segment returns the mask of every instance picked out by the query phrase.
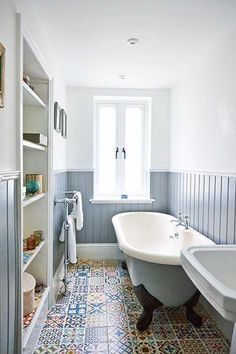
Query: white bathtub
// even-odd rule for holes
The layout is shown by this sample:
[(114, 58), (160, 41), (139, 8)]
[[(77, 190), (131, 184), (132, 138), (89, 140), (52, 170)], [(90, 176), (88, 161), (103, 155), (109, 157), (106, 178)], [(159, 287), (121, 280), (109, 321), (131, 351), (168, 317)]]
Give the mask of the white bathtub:
[[(115, 215), (112, 219), (118, 242), (120, 248), (124, 254), (126, 262), (133, 285), (140, 302), (144, 308), (144, 312), (137, 325), (138, 329), (142, 330), (146, 328), (154, 309), (160, 305), (171, 306), (179, 306), (185, 304), (191, 305), (191, 310), (188, 317), (191, 322), (195, 325), (200, 325), (200, 319), (196, 317), (192, 310), (198, 299), (199, 293), (181, 266), (180, 257), (181, 250), (192, 246), (211, 245), (215, 243), (193, 229), (185, 230), (183, 226), (176, 227), (176, 223), (170, 221), (175, 217), (166, 214), (149, 212), (130, 212)], [(176, 238), (176, 229), (179, 235)], [(149, 311), (149, 316), (146, 315)]]

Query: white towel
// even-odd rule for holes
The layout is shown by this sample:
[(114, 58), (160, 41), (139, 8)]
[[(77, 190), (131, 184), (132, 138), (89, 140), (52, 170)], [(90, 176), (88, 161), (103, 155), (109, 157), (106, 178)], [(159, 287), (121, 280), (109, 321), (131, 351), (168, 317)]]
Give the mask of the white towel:
[(82, 196), (80, 192), (76, 192), (73, 197), (77, 199), (77, 202), (74, 204), (73, 209), (71, 214), (76, 220), (76, 228), (79, 232), (83, 227), (83, 215), (82, 200)]
[[(76, 253), (76, 238), (75, 221), (74, 217), (71, 215), (69, 215), (68, 218), (69, 227), (68, 232), (68, 253), (69, 261), (74, 264), (77, 262)], [(64, 221), (63, 223), (60, 236), (59, 235), (59, 240), (62, 242), (64, 242), (65, 238), (65, 232), (67, 232), (64, 227), (65, 223)]]

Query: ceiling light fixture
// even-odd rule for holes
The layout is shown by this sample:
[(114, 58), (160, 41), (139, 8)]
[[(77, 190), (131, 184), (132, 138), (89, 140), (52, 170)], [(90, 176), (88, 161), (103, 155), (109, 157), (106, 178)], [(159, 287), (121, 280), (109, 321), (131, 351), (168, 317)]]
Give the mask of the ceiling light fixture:
[(130, 38), (126, 41), (132, 46), (136, 45), (139, 41), (137, 38)]
[(126, 75), (119, 75), (118, 78), (121, 78), (119, 79), (124, 80), (126, 77)]

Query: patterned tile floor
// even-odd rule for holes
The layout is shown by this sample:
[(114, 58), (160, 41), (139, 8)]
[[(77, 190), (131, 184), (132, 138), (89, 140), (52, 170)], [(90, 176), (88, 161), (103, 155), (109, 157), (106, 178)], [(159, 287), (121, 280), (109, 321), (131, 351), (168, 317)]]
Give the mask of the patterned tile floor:
[(49, 312), (47, 319), (34, 352), (36, 354), (46, 353), (77, 354), (108, 354), (144, 353), (169, 354), (213, 354), (219, 353), (224, 354), (229, 353), (229, 345), (223, 335), (212, 320), (208, 316), (204, 309), (198, 305), (196, 311), (204, 315), (204, 325), (199, 329), (194, 328), (186, 319), (183, 308), (162, 308), (155, 311), (153, 322), (145, 332), (138, 332), (136, 328), (136, 322), (141, 312), (141, 307), (134, 293), (128, 273), (122, 269), (121, 263), (111, 260), (105, 261), (81, 260), (80, 263), (70, 268), (70, 272), (72, 281), (70, 285), (70, 293), (65, 297), (60, 296)]

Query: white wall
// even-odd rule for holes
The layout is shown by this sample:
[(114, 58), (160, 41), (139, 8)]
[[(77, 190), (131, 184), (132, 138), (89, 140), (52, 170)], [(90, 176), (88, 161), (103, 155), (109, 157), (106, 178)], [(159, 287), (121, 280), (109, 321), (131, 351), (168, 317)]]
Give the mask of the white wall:
[(169, 157), (169, 118), (170, 94), (170, 90), (148, 90), (126, 89), (73, 88), (67, 88), (68, 117), (68, 153), (67, 157), (69, 169), (93, 169), (93, 96), (99, 95), (112, 96), (144, 96), (152, 98), (152, 140), (151, 169), (167, 170)]
[(5, 107), (0, 109), (0, 124), (1, 128), (0, 133), (0, 171), (8, 171), (17, 169), (16, 146), (16, 55), (15, 57), (16, 49), (16, 38), (15, 40), (16, 22), (15, 13), (11, 4), (6, 0), (0, 0), (0, 40), (6, 49), (6, 79), (5, 86), (6, 90), (5, 95)]
[(236, 44), (235, 40), (236, 36), (236, 30), (234, 29), (223, 38), (201, 61), (191, 72), (177, 84), (172, 93), (171, 136), (170, 165), (171, 170), (195, 170), (232, 173), (236, 173)]

